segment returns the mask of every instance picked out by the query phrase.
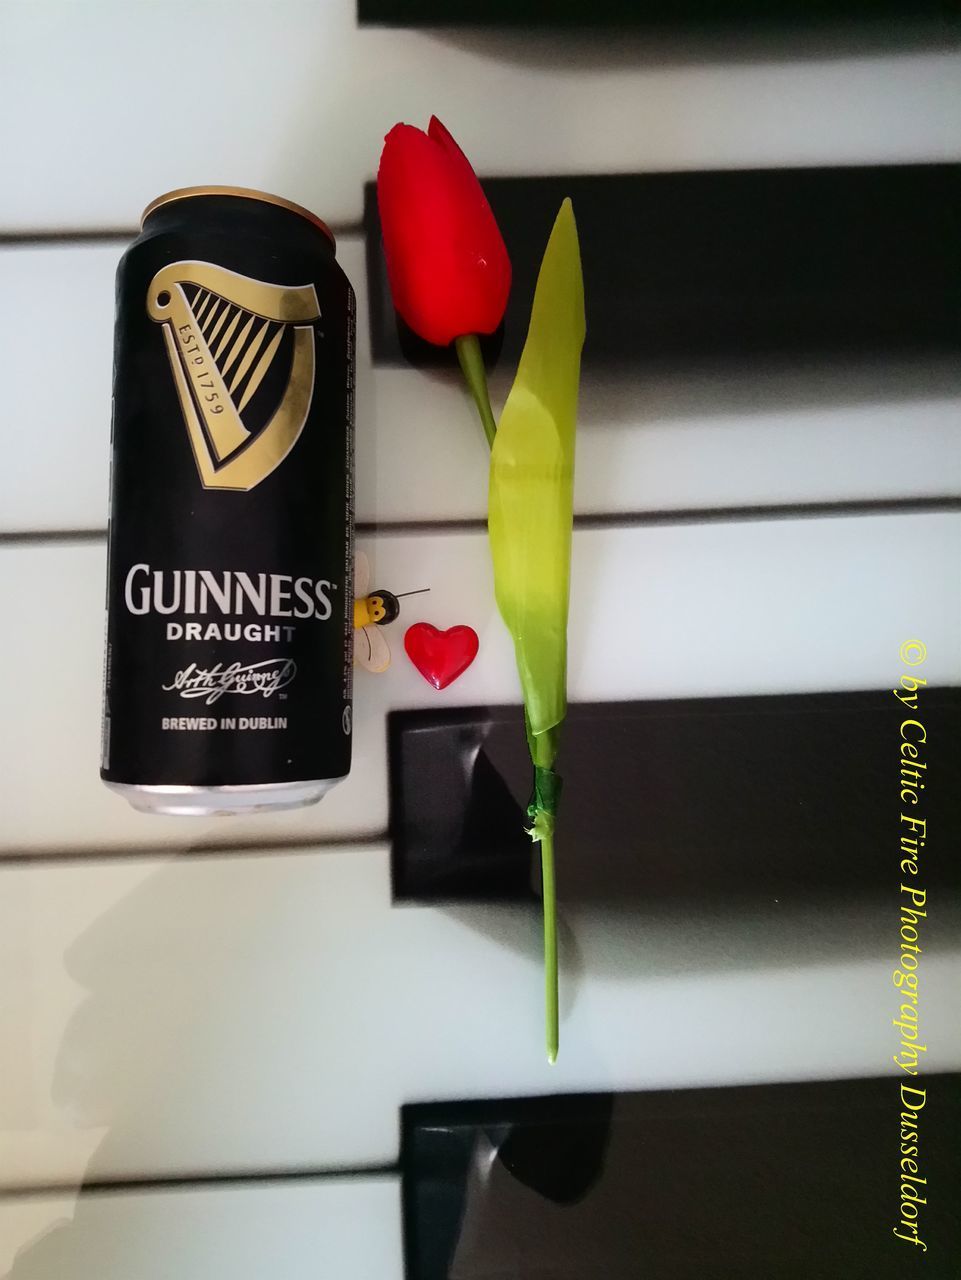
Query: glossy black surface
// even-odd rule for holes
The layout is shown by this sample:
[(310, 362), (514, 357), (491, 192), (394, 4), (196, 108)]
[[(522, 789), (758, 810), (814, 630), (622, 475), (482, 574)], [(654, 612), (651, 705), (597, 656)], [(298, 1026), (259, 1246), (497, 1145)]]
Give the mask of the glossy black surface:
[[(579, 229), (586, 287), (587, 333), (585, 368), (628, 366), (632, 370), (679, 362), (900, 354), (935, 356), (961, 349), (961, 315), (956, 304), (961, 281), (961, 165), (907, 165), (589, 176), (485, 179), (483, 184), (513, 260), (514, 282), (503, 331), (488, 343), (488, 358), (495, 358), (502, 339), (505, 361), (513, 368), (526, 335), (536, 275), (554, 217), (565, 195), (572, 198)], [(365, 208), (372, 347), (375, 362), (445, 363), (451, 356), (416, 339), (395, 316), (386, 279), (374, 189), (367, 187)], [(457, 119), (445, 121), (457, 135)]]
[(953, 1279), (961, 1252), (961, 1075), (925, 1077), (925, 1106), (919, 1113), (920, 1164), (929, 1190), (918, 1220), (928, 1252), (892, 1236), (899, 1223), (901, 1081), (893, 1078), (719, 1089), (423, 1104), (402, 1109), (403, 1212), (408, 1280), (535, 1280), (891, 1280), (906, 1275)]
[(845, 19), (874, 22), (926, 18), (948, 18), (954, 13), (946, 0), (915, 0), (908, 6), (901, 0), (711, 0), (593, 0), (589, 5), (583, 0), (471, 0), (453, 5), (443, 0), (358, 0), (358, 16), (360, 23), (388, 23), (400, 25), (493, 25), (594, 26), (604, 24), (631, 27), (670, 27), (702, 24), (712, 28), (738, 27), (748, 23), (763, 30), (786, 23), (823, 24)]
[[(820, 895), (850, 900), (875, 891), (890, 892), (898, 871), (900, 723), (909, 713), (889, 691), (572, 705), (565, 725), (559, 767), (565, 781), (555, 846), (561, 902), (649, 906), (683, 900), (779, 902)], [(537, 891), (538, 870), (523, 829), (532, 776), (519, 708), (398, 712), (388, 718), (395, 897), (401, 899), (526, 898)], [(961, 862), (954, 854), (961, 831), (961, 690), (926, 690), (921, 712), (928, 736), (923, 810), (932, 833), (922, 877), (932, 894), (961, 886)]]

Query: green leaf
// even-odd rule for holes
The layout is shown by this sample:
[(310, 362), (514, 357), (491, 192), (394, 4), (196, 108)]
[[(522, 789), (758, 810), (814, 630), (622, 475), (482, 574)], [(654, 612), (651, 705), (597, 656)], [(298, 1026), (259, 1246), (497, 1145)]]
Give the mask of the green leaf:
[(575, 435), (581, 352), (585, 334), (583, 283), (576, 226), (570, 200), (564, 200), (556, 219), (538, 276), (529, 331), (513, 386), (502, 413), (492, 448), (489, 497), (489, 528), (497, 604), (514, 641), (532, 756), (544, 767), (551, 767), (556, 751), (556, 729), (566, 713), (566, 668)]

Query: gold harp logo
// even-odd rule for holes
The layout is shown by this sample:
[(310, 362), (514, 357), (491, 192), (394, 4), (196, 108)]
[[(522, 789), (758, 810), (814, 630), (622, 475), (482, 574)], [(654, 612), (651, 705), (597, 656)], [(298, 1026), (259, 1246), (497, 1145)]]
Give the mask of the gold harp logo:
[[(153, 278), (147, 292), (148, 316), (162, 325), (165, 344), (199, 474), (204, 488), (249, 491), (266, 478), (286, 457), (303, 431), (313, 395), (315, 372), (314, 324), (321, 316), (314, 285), (288, 287), (262, 282), (206, 262), (180, 261), (162, 268)], [(289, 374), (278, 403), (263, 425), (245, 425), (245, 413), (278, 356), (289, 359)], [(263, 395), (257, 407), (263, 417)]]

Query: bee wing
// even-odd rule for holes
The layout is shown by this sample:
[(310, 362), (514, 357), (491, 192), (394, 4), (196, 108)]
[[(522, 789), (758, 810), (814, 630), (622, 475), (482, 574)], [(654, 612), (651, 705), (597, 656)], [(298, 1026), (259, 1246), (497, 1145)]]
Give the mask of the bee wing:
[(380, 673), (386, 670), (390, 664), (391, 656), (388, 642), (382, 630), (375, 625), (370, 624), (355, 632), (354, 643), (354, 660), (355, 664), (373, 673)]
[(357, 550), (355, 554), (354, 575), (354, 597), (363, 598), (368, 594), (370, 582), (370, 566), (369, 559), (363, 551)]

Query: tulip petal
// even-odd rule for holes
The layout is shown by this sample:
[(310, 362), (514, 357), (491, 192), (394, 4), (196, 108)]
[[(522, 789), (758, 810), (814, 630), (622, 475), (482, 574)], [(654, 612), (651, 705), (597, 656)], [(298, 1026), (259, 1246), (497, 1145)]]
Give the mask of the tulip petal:
[(378, 198), (388, 275), (396, 309), (411, 328), (429, 341), (442, 346), (467, 333), (492, 333), (503, 317), (510, 286), (510, 262), (491, 210), (469, 162), (443, 125), (432, 118), (433, 136), (406, 124), (395, 125), (386, 136), (378, 174)]
[(420, 130), (400, 123), (386, 137), (378, 175), (378, 198), (388, 276), (396, 308), (410, 327), (429, 341), (444, 345), (451, 340), (446, 327), (460, 304), (455, 257), (448, 227), (457, 216), (457, 204), (446, 160), (439, 148)]
[(470, 162), (465, 154), (444, 124), (435, 116), (431, 116), (427, 132), (429, 137), (444, 150), (461, 171), (476, 180), (476, 174)]
[[(511, 280), (511, 268), (508, 255), (487, 198), (470, 162), (447, 128), (436, 116), (431, 116), (427, 134), (446, 154), (452, 169), (462, 184), (464, 201), (475, 209), (477, 219), (459, 226), (461, 233), (466, 229), (471, 233), (462, 240), (460, 247), (466, 261), (472, 263), (482, 254), (488, 254), (484, 259), (486, 269), (499, 279), (503, 289), (505, 307)], [(485, 235), (479, 243), (477, 235), (477, 227), (485, 229), (491, 228), (496, 235), (496, 243), (492, 243)]]

